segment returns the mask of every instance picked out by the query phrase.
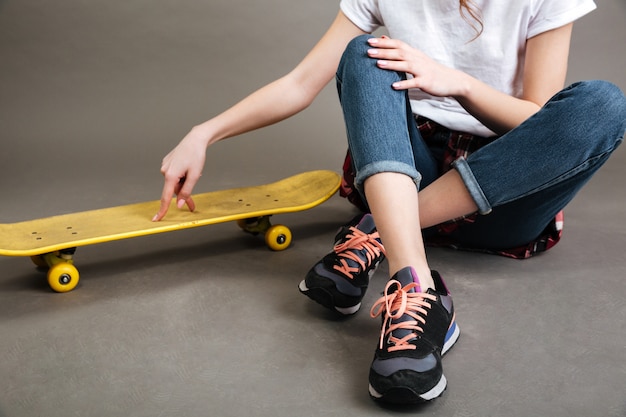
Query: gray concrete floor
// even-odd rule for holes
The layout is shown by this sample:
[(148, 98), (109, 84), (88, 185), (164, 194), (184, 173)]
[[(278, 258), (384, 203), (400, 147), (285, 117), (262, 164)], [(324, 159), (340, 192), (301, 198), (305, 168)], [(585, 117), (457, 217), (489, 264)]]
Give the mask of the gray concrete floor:
[[(428, 416), (626, 416), (626, 266), (623, 253), (626, 241), (624, 177), (626, 173), (626, 152), (621, 148), (567, 209), (564, 241), (547, 254), (525, 261), (442, 250), (429, 250), (430, 262), (444, 274), (455, 297), (462, 334), (458, 344), (444, 359), (449, 388), (441, 398), (423, 407), (397, 410), (379, 407), (367, 397), (367, 376), (380, 325), (364, 311), (349, 320), (337, 320), (298, 293), (297, 285), (309, 267), (329, 249), (334, 230), (354, 213), (338, 196), (312, 211), (276, 218), (292, 227), (296, 240), (288, 251), (275, 253), (231, 224), (81, 248), (75, 259), (83, 275), (77, 290), (66, 294), (51, 293), (42, 274), (27, 259), (0, 257), (0, 416), (371, 416), (415, 413)], [(160, 159), (196, 123), (207, 118), (294, 66), (336, 15), (337, 2), (145, 0), (79, 1), (0, 0), (0, 190), (2, 194), (1, 223), (159, 198), (162, 179), (159, 173)], [(265, 182), (306, 169), (339, 169), (345, 147), (343, 127), (332, 85), (310, 109), (285, 123), (212, 147), (199, 191)], [(569, 80), (604, 78), (626, 90), (626, 3), (622, 0), (598, 0), (599, 9), (575, 25)], [(385, 283), (386, 265), (375, 276), (364, 306), (370, 306)]]

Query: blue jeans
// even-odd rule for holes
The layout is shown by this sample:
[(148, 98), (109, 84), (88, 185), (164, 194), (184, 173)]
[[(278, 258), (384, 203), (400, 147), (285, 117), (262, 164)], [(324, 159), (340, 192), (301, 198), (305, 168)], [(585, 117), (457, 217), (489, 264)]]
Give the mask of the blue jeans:
[[(525, 244), (536, 238), (601, 166), (622, 141), (626, 127), (626, 99), (619, 88), (605, 81), (587, 81), (574, 84), (555, 95), (542, 109), (519, 126), (464, 159), (458, 159), (453, 163), (483, 216), (478, 216), (475, 222), (461, 227), (454, 237), (460, 243), (467, 246), (490, 249), (505, 249)], [(437, 179), (439, 162), (418, 131), (406, 91), (396, 91), (391, 87), (392, 83), (405, 78), (405, 74), (379, 69), (375, 60), (368, 57), (366, 52), (370, 47), (366, 41), (369, 35), (356, 37), (348, 46), (337, 70), (337, 85), (347, 131), (348, 143), (356, 174), (356, 184), (359, 189), (367, 178), (380, 172), (393, 172), (405, 174), (414, 179), (418, 188), (423, 188)]]

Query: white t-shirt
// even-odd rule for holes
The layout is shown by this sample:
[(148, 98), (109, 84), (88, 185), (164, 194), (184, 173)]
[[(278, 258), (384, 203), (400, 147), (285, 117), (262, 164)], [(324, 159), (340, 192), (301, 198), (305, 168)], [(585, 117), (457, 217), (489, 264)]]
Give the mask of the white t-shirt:
[[(475, 40), (476, 32), (471, 25), (478, 26), (468, 14), (468, 22), (460, 14), (458, 0), (341, 0), (340, 7), (343, 13), (363, 31), (370, 33), (383, 26), (389, 31), (389, 36), (403, 41), (420, 50), (441, 64), (461, 70), (507, 94), (518, 97), (522, 94), (522, 80), (526, 41), (543, 32), (563, 26), (594, 10), (596, 6), (593, 0), (475, 0), (475, 4), (482, 14), (483, 32)], [(447, 97), (435, 97), (416, 89), (409, 91), (413, 112), (442, 124), (450, 129), (485, 136), (492, 136), (495, 134), (465, 111), (455, 99)]]

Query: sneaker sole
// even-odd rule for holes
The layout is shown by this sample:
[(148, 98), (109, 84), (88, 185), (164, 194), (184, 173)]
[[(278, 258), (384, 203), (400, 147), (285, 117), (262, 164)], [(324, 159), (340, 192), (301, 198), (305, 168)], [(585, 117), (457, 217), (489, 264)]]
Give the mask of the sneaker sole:
[(442, 356), (446, 354), (451, 347), (456, 343), (459, 337), (460, 333), (460, 329), (456, 322), (454, 318), (449, 328), (445, 338), (444, 344), (442, 348)]
[(393, 404), (418, 404), (430, 401), (438, 397), (446, 390), (447, 384), (446, 378), (443, 374), (437, 385), (427, 392), (419, 394), (409, 387), (395, 387), (390, 389), (383, 394), (379, 393), (369, 384), (369, 393), (372, 399), (383, 402)]
[(309, 289), (306, 285), (305, 280), (302, 280), (299, 285), (300, 292), (324, 307), (337, 312), (343, 315), (352, 315), (359, 311), (361, 304), (360, 302), (354, 306), (348, 307), (339, 307), (335, 305), (334, 298), (330, 292), (323, 288), (317, 288)]

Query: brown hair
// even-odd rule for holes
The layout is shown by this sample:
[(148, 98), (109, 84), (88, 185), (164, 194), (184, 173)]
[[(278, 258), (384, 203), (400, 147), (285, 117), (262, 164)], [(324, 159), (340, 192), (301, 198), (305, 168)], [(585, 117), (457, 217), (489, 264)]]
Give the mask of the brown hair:
[[(481, 11), (475, 5), (472, 0), (459, 0), (459, 9), (462, 16), (465, 21), (469, 23), (476, 32), (476, 36), (472, 40), (472, 41), (479, 37), (483, 31), (483, 25)], [(470, 18), (474, 21), (475, 22), (470, 22)]]

